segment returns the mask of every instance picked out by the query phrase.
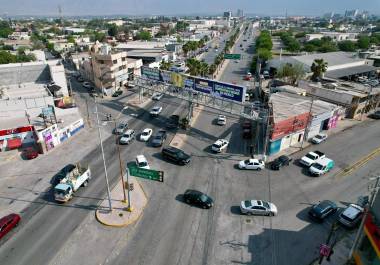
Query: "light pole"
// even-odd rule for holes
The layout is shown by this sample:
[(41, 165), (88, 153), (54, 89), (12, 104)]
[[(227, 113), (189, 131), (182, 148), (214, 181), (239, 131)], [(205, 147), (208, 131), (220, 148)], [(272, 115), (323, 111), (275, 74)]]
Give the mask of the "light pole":
[(104, 168), (105, 173), (105, 177), (107, 189), (107, 193), (109, 205), (109, 210), (112, 211), (112, 204), (110, 195), (110, 191), (108, 177), (106, 164), (105, 159), (103, 146), (102, 141), (101, 131), (100, 128), (98, 111), (97, 102), (95, 97), (95, 103), (96, 113), (97, 123), (98, 133), (101, 149), (102, 156)]

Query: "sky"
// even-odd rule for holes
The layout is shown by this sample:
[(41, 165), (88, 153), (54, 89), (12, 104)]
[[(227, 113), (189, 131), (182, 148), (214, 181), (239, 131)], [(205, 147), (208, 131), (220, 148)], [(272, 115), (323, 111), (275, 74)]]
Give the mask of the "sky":
[(342, 13), (346, 10), (356, 9), (363, 10), (367, 10), (372, 14), (380, 14), (380, 0), (160, 0), (159, 0), (0, 0), (0, 16), (6, 15), (10, 16), (15, 15), (35, 15), (58, 16), (58, 6), (61, 5), (63, 16), (90, 15), (97, 15), (95, 16), (120, 14), (123, 15), (175, 15), (198, 14), (220, 14), (224, 11), (232, 11), (236, 13), (237, 9), (241, 9), (246, 13), (262, 15), (283, 15), (287, 12), (288, 15), (297, 15), (318, 16), (329, 12)]

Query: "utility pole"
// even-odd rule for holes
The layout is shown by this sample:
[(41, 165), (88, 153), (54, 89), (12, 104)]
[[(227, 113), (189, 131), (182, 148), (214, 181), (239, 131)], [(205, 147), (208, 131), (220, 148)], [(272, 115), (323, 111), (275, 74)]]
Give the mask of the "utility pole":
[[(376, 176), (378, 177), (375, 177), (376, 181), (375, 185), (371, 189), (371, 194), (367, 208), (366, 208), (362, 219), (358, 230), (353, 244), (351, 250), (350, 248), (349, 256), (349, 260), (352, 258), (354, 250), (355, 250), (358, 243), (361, 239), (363, 234), (363, 228), (369, 211), (372, 207), (374, 200), (378, 191), (380, 180), (380, 176)], [(372, 180), (374, 179), (373, 177)]]
[(311, 120), (312, 113), (312, 109), (314, 102), (314, 95), (311, 99), (311, 105), (310, 103), (309, 113), (306, 125), (305, 131), (303, 136), (303, 140), (301, 144), (301, 151), (303, 148), (303, 146), (304, 142), (308, 139), (307, 138), (309, 131), (312, 119)]
[(107, 193), (109, 205), (109, 210), (112, 211), (112, 204), (111, 200), (109, 184), (107, 170), (105, 159), (101, 133), (99, 119), (97, 103), (96, 98), (95, 99), (95, 105), (97, 122), (98, 134), (99, 139), (100, 143), (102, 156), (104, 168), (105, 173), (105, 177), (107, 189)]

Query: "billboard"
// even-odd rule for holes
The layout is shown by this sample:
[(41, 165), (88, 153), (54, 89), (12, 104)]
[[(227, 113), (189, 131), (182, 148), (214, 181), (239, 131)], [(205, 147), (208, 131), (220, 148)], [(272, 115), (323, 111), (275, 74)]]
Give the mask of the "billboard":
[(199, 92), (212, 95), (216, 97), (234, 101), (239, 102), (244, 102), (245, 98), (246, 88), (242, 86), (221, 82), (216, 81), (203, 78), (195, 77), (179, 73), (160, 70), (154, 68), (142, 67), (142, 73), (143, 77), (153, 80), (167, 83), (172, 84), (177, 87), (186, 89), (190, 90), (194, 90)]

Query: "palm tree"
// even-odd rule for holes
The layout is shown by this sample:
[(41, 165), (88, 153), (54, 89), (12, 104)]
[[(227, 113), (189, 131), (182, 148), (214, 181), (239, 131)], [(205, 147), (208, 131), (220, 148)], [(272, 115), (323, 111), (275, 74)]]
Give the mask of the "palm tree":
[(200, 67), (200, 63), (197, 59), (191, 58), (186, 61), (186, 65), (188, 68), (188, 72), (190, 75), (197, 76), (199, 73)]
[(169, 70), (169, 69), (172, 65), (172, 63), (171, 62), (167, 62), (164, 60), (163, 59), (160, 63), (160, 69), (163, 70)]
[(313, 74), (311, 78), (312, 81), (316, 81), (320, 80), (323, 75), (327, 70), (327, 65), (329, 64), (322, 59), (315, 59), (312, 65), (311, 66), (311, 70), (313, 73)]
[(213, 75), (216, 70), (217, 66), (215, 64), (211, 64), (209, 67), (209, 74), (212, 75)]
[(205, 62), (200, 62), (199, 69), (199, 71), (200, 75), (204, 77), (205, 76), (209, 73), (209, 65)]

